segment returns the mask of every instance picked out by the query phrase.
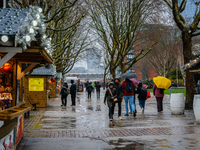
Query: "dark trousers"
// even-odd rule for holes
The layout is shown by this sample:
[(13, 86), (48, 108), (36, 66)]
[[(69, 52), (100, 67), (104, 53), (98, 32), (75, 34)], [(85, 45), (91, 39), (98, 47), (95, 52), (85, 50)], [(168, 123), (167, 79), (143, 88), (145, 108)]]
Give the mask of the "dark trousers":
[(76, 94), (71, 94), (72, 105), (75, 105)]
[(163, 97), (156, 97), (157, 104), (157, 108), (158, 112), (164, 111), (163, 110)]
[(88, 99), (91, 99), (91, 91), (88, 91)]
[(119, 101), (118, 104), (118, 117), (122, 116), (121, 115), (121, 105), (122, 101)]
[(63, 97), (65, 96), (61, 96), (62, 105), (66, 106), (67, 104), (67, 96)]
[(99, 90), (95, 91), (97, 92), (97, 99), (100, 98), (100, 91)]
[(113, 119), (114, 109), (115, 106), (113, 105), (114, 106), (109, 106), (109, 119)]

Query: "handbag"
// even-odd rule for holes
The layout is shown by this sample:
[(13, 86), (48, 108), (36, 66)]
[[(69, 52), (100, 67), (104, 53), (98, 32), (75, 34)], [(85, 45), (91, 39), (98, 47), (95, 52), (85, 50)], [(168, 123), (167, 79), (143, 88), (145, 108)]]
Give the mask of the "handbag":
[[(109, 91), (112, 97), (113, 97), (113, 95), (109, 87)], [(115, 102), (119, 99), (116, 98), (114, 98), (114, 102)]]
[(152, 98), (151, 97), (151, 95), (149, 91), (148, 90), (147, 95), (146, 99)]

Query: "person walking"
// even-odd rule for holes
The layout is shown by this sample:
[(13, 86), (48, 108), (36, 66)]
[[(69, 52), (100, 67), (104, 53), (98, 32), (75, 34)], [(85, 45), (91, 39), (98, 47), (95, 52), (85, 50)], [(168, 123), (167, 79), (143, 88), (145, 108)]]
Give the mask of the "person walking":
[(120, 79), (119, 78), (115, 78), (114, 81), (114, 88), (116, 89), (117, 95), (117, 102), (115, 103), (118, 103), (118, 116), (119, 120), (122, 120), (121, 115), (121, 105), (123, 97), (123, 88), (121, 82), (120, 84)]
[(68, 84), (66, 83), (64, 83), (62, 89), (61, 90), (61, 94), (60, 92), (61, 96), (61, 100), (62, 104), (61, 106), (67, 106), (67, 97), (69, 93), (68, 92)]
[(141, 82), (140, 82), (137, 88), (137, 91), (134, 93), (138, 94), (139, 106), (141, 107), (142, 111), (142, 113), (144, 113), (145, 105), (145, 103), (147, 95), (147, 89), (146, 91), (145, 87), (143, 87)]
[(100, 99), (100, 92), (101, 84), (100, 86), (99, 82), (97, 82), (96, 89), (97, 99)]
[(93, 91), (94, 92), (95, 87), (95, 83), (93, 81), (92, 84), (91, 84), (93, 88), (92, 92)]
[(122, 83), (124, 98), (125, 102), (125, 106), (126, 112), (125, 116), (129, 116), (128, 112), (129, 114), (128, 107), (128, 103), (130, 104), (131, 110), (133, 113), (134, 118), (136, 116), (135, 107), (136, 109), (134, 96), (135, 90), (135, 86), (133, 82), (127, 78), (126, 78), (124, 82)]
[(71, 106), (75, 106), (76, 92), (76, 83), (75, 85), (74, 80), (71, 80), (71, 84), (70, 91), (72, 104)]
[(113, 119), (114, 109), (115, 105), (114, 104), (114, 100), (117, 96), (116, 89), (114, 88), (114, 84), (112, 81), (109, 85), (109, 88), (106, 90), (104, 99), (104, 103), (106, 106), (106, 102), (107, 100), (107, 104), (109, 108), (109, 120), (112, 121)]
[(153, 89), (153, 93), (156, 98), (157, 104), (157, 110), (158, 112), (162, 112), (163, 110), (163, 101), (164, 93), (164, 89), (162, 89), (158, 88), (154, 83)]
[(91, 93), (93, 89), (92, 85), (90, 84), (92, 83), (88, 83), (87, 89), (88, 95), (88, 99), (91, 99)]

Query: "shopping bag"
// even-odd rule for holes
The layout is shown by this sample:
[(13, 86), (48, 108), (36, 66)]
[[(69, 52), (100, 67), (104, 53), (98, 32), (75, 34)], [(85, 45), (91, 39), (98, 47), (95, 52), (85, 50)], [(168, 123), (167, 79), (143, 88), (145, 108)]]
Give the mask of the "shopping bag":
[(151, 97), (151, 95), (149, 91), (148, 90), (147, 95), (146, 99), (152, 98)]

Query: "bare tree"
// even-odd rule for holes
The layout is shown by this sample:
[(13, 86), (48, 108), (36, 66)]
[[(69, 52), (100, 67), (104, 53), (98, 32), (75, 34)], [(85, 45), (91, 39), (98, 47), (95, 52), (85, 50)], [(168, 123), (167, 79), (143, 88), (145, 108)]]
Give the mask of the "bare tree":
[(149, 53), (152, 47), (155, 43), (151, 47), (147, 49), (142, 49), (136, 54), (134, 58), (127, 62), (124, 62), (124, 60), (127, 55), (131, 50), (132, 47), (138, 39), (140, 39), (138, 32), (142, 30), (143, 24), (146, 20), (153, 12), (155, 5), (154, 0), (141, 0), (137, 1), (127, 0), (99, 0), (97, 1), (88, 1), (88, 5), (90, 9), (88, 12), (92, 19), (91, 25), (95, 30), (99, 37), (103, 42), (103, 47), (105, 48), (105, 52), (106, 58), (108, 62), (110, 72), (115, 78), (115, 71), (118, 66), (121, 66), (122, 73), (126, 72), (134, 63), (141, 59), (147, 54)]
[[(189, 61), (195, 58), (195, 55), (193, 55), (192, 50), (192, 38), (196, 36), (200, 35), (199, 28), (200, 30), (200, 28), (198, 25), (200, 21), (200, 15), (199, 2), (195, 2), (196, 8), (196, 10), (192, 21), (190, 22), (185, 19), (181, 14), (185, 9), (186, 7), (187, 0), (180, 0), (182, 1), (174, 0), (164, 0), (164, 1), (170, 7), (173, 13), (174, 21), (175, 21), (177, 26), (180, 30), (182, 34), (181, 37), (182, 38), (183, 50), (182, 52), (184, 57), (184, 64), (189, 63)], [(194, 82), (194, 78), (193, 73), (189, 72), (189, 70), (186, 70), (186, 94), (187, 92), (186, 99), (186, 107), (187, 109), (191, 109), (193, 106), (193, 98), (195, 93)]]

